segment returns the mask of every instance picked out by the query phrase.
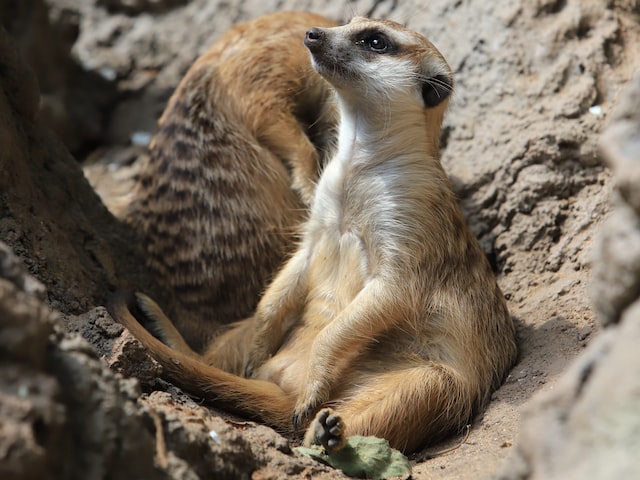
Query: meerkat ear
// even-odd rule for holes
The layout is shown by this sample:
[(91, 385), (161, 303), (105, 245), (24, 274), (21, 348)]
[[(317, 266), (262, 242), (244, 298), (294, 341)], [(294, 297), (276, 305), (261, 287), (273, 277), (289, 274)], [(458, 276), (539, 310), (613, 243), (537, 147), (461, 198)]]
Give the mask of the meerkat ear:
[(437, 106), (449, 96), (452, 91), (452, 81), (450, 77), (446, 75), (437, 75), (426, 78), (423, 82), (421, 93), (426, 108), (431, 108)]

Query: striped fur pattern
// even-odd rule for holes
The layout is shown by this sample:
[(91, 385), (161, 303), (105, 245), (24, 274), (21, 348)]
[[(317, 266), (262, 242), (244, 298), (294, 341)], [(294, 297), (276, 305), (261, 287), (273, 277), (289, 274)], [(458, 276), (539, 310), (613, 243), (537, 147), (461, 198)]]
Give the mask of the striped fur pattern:
[(333, 25), (328, 19), (307, 13), (279, 13), (235, 26), (194, 63), (170, 100), (150, 148), (150, 157), (142, 169), (132, 203), (124, 219), (141, 235), (147, 253), (148, 263), (165, 287), (190, 314), (178, 319), (178, 328), (194, 347), (203, 345), (220, 326), (250, 314), (271, 277), (292, 249), (299, 225), (305, 216), (320, 170), (334, 137), (335, 113), (326, 82), (313, 71), (301, 39), (310, 24)]

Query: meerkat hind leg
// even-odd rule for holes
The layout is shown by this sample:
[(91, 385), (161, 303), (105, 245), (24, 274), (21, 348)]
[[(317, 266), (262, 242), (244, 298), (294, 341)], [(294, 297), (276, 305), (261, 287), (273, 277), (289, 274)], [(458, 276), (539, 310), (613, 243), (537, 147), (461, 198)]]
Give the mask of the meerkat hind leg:
[(209, 365), (217, 367), (227, 372), (240, 376), (244, 376), (244, 371), (252, 341), (255, 329), (255, 321), (253, 317), (233, 323), (224, 331), (212, 341), (202, 355), (203, 362)]
[(304, 438), (304, 446), (319, 445), (324, 447), (327, 452), (334, 452), (343, 448), (346, 443), (346, 437), (344, 434), (344, 426), (340, 415), (330, 408), (325, 408), (320, 410), (308, 428)]
[(343, 385), (353, 385), (336, 396), (348, 399), (336, 404), (334, 412), (330, 410), (328, 414), (322, 409), (311, 424), (305, 438), (310, 443), (327, 444), (329, 452), (333, 443), (340, 447), (344, 446), (348, 437), (353, 435), (372, 436), (386, 439), (392, 447), (407, 454), (440, 440), (464, 426), (472, 414), (473, 397), (465, 384), (454, 370), (444, 365), (430, 362), (426, 364), (376, 374), (371, 372), (365, 375), (355, 373), (344, 381)]

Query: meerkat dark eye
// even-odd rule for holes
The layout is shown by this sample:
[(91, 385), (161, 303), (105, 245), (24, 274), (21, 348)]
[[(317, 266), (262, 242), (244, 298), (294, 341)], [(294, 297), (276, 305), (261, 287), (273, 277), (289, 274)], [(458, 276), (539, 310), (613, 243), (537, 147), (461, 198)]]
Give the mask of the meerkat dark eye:
[(386, 52), (389, 48), (389, 43), (385, 36), (378, 34), (374, 34), (369, 37), (366, 42), (367, 46), (372, 50), (378, 52)]
[(393, 45), (387, 37), (383, 34), (379, 32), (370, 32), (362, 34), (356, 41), (356, 44), (367, 50), (377, 53), (385, 53), (390, 52), (394, 49)]

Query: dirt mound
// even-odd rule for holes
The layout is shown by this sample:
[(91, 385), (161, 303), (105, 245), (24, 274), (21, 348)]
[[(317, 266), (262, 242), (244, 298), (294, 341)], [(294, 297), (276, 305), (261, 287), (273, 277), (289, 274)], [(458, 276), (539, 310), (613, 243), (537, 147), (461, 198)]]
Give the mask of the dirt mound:
[[(601, 382), (600, 395), (607, 395), (608, 386), (587, 355), (562, 382), (559, 376), (592, 339), (594, 351), (618, 351), (597, 324), (587, 290), (591, 274), (592, 243), (608, 208), (614, 182), (598, 151), (600, 135), (616, 103), (633, 104), (633, 95), (620, 101), (620, 92), (639, 64), (640, 8), (632, 1), (527, 0), (450, 2), (332, 1), (121, 1), (30, 0), (26, 9), (11, 2), (0, 5), (0, 19), (14, 39), (0, 31), (0, 138), (0, 236), (37, 280), (24, 273), (8, 251), (0, 254), (0, 419), (0, 476), (10, 478), (201, 478), (215, 473), (222, 478), (342, 478), (341, 474), (292, 453), (290, 443), (268, 428), (204, 408), (157, 378), (158, 368), (121, 327), (111, 322), (101, 305), (115, 285), (148, 285), (150, 293), (157, 290), (128, 231), (111, 216), (83, 176), (80, 166), (44, 125), (48, 121), (86, 165), (85, 170), (102, 191), (126, 193), (121, 183), (135, 175), (136, 163), (170, 93), (193, 60), (233, 23), (275, 10), (308, 9), (343, 21), (355, 13), (401, 20), (433, 40), (456, 71), (456, 94), (445, 122), (443, 158), (469, 222), (494, 266), (518, 326), (521, 359), (482, 417), (475, 419), (468, 440), (445, 456), (436, 453), (461, 441), (462, 436), (414, 457), (414, 478), (480, 478), (491, 475), (515, 447), (523, 411), (532, 394), (579, 388), (580, 395), (562, 397), (577, 421), (588, 418), (592, 386)], [(623, 318), (618, 335), (624, 340), (638, 336), (631, 326), (637, 295), (637, 231), (620, 234), (611, 223), (600, 247), (601, 266), (593, 289), (599, 311), (611, 324)], [(618, 202), (612, 218), (619, 225), (637, 223), (636, 172), (638, 127), (627, 140), (611, 134), (606, 141), (608, 158), (614, 159)], [(502, 468), (505, 478), (539, 478), (535, 465), (563, 443), (528, 451), (523, 445), (549, 435), (545, 420), (525, 424), (515, 457)], [(87, 126), (68, 140), (64, 129), (78, 118)], [(43, 92), (13, 46), (14, 42), (34, 67)], [(582, 391), (574, 378), (586, 369), (592, 380)], [(617, 114), (617, 125), (633, 121), (635, 109)], [(562, 439), (577, 437), (568, 430), (555, 430)], [(126, 380), (115, 371), (139, 377), (141, 382)], [(65, 60), (46, 63), (47, 55)]]

